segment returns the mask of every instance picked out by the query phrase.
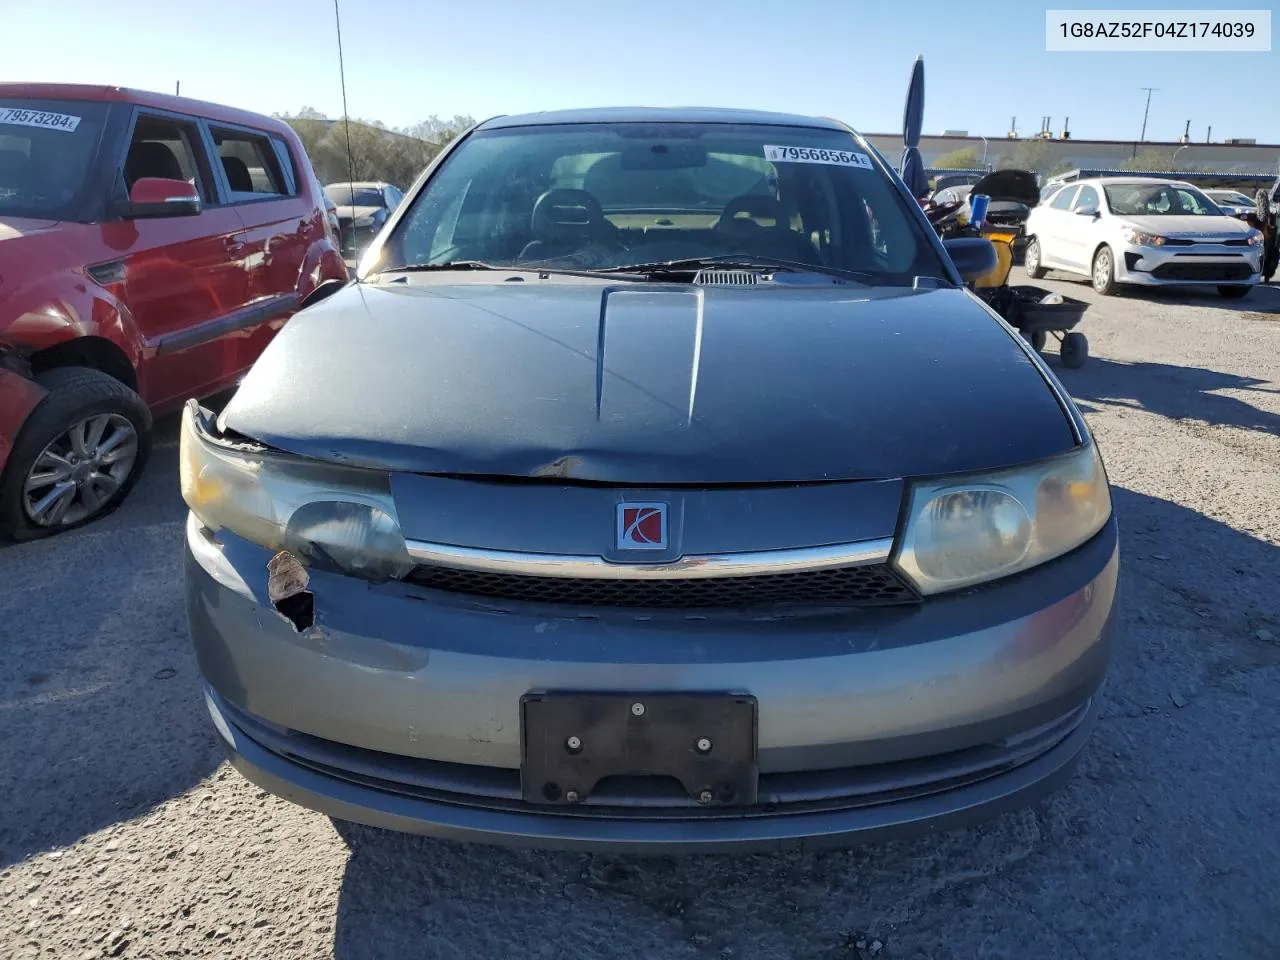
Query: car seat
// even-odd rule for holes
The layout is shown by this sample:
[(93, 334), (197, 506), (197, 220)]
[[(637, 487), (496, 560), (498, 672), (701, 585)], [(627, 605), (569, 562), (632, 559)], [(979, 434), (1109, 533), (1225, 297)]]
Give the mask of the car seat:
[(177, 180), (186, 180), (187, 178), (176, 156), (166, 144), (158, 141), (137, 141), (131, 145), (125, 164), (124, 172), (128, 188), (132, 189), (137, 180), (143, 178), (157, 178)]
[(255, 192), (251, 174), (248, 167), (244, 161), (234, 156), (222, 156), (221, 160), (231, 191), (248, 193)]

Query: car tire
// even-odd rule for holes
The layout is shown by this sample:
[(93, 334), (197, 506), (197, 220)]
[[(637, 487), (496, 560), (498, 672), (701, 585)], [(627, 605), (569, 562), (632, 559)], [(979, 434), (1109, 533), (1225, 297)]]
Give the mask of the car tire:
[(1095, 253), (1091, 269), (1091, 282), (1094, 290), (1104, 296), (1116, 294), (1118, 287), (1115, 277), (1114, 260), (1112, 252), (1109, 247), (1103, 246)]
[(1240, 299), (1246, 297), (1251, 291), (1251, 286), (1245, 285), (1222, 285), (1217, 288), (1219, 295), (1228, 299)]
[(27, 418), (18, 434), (0, 482), (0, 535), (16, 541), (37, 540), (90, 522), (114, 510), (133, 488), (150, 454), (153, 417), (143, 400), (122, 382), (96, 369), (64, 366), (36, 375), (36, 382), (49, 392)]
[(1088, 357), (1088, 341), (1084, 334), (1075, 331), (1067, 333), (1064, 337), (1060, 347), (1060, 358), (1064, 368), (1075, 369), (1084, 365)]
[(1041, 256), (1038, 241), (1034, 236), (1027, 243), (1023, 257), (1025, 272), (1030, 279), (1042, 279), (1048, 271), (1041, 265)]

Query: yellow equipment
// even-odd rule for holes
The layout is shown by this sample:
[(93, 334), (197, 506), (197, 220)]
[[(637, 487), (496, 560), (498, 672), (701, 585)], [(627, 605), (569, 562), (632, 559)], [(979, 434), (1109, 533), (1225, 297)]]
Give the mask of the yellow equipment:
[(994, 245), (997, 256), (997, 264), (995, 268), (974, 281), (974, 288), (979, 289), (997, 288), (1006, 285), (1014, 260), (1014, 241), (1017, 236), (1016, 231), (1011, 231), (997, 227), (984, 227), (981, 235)]

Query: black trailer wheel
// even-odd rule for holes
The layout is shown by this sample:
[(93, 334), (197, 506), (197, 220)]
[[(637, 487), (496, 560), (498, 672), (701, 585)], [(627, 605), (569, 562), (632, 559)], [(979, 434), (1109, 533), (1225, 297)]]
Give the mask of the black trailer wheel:
[(1037, 352), (1043, 352), (1045, 346), (1047, 341), (1047, 333), (1043, 330), (1036, 330), (1028, 332), (1024, 332), (1023, 336), (1032, 346)]
[(1088, 341), (1084, 334), (1077, 332), (1069, 332), (1063, 338), (1060, 349), (1060, 358), (1065, 367), (1073, 369), (1083, 366), (1088, 357)]

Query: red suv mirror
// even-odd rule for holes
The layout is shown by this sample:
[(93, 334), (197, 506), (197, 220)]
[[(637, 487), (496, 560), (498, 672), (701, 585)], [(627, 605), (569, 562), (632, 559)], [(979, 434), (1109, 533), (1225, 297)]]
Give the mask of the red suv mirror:
[(201, 211), (202, 205), (197, 188), (188, 181), (172, 179), (142, 177), (135, 182), (130, 192), (130, 201), (126, 217), (131, 219), (198, 215)]

